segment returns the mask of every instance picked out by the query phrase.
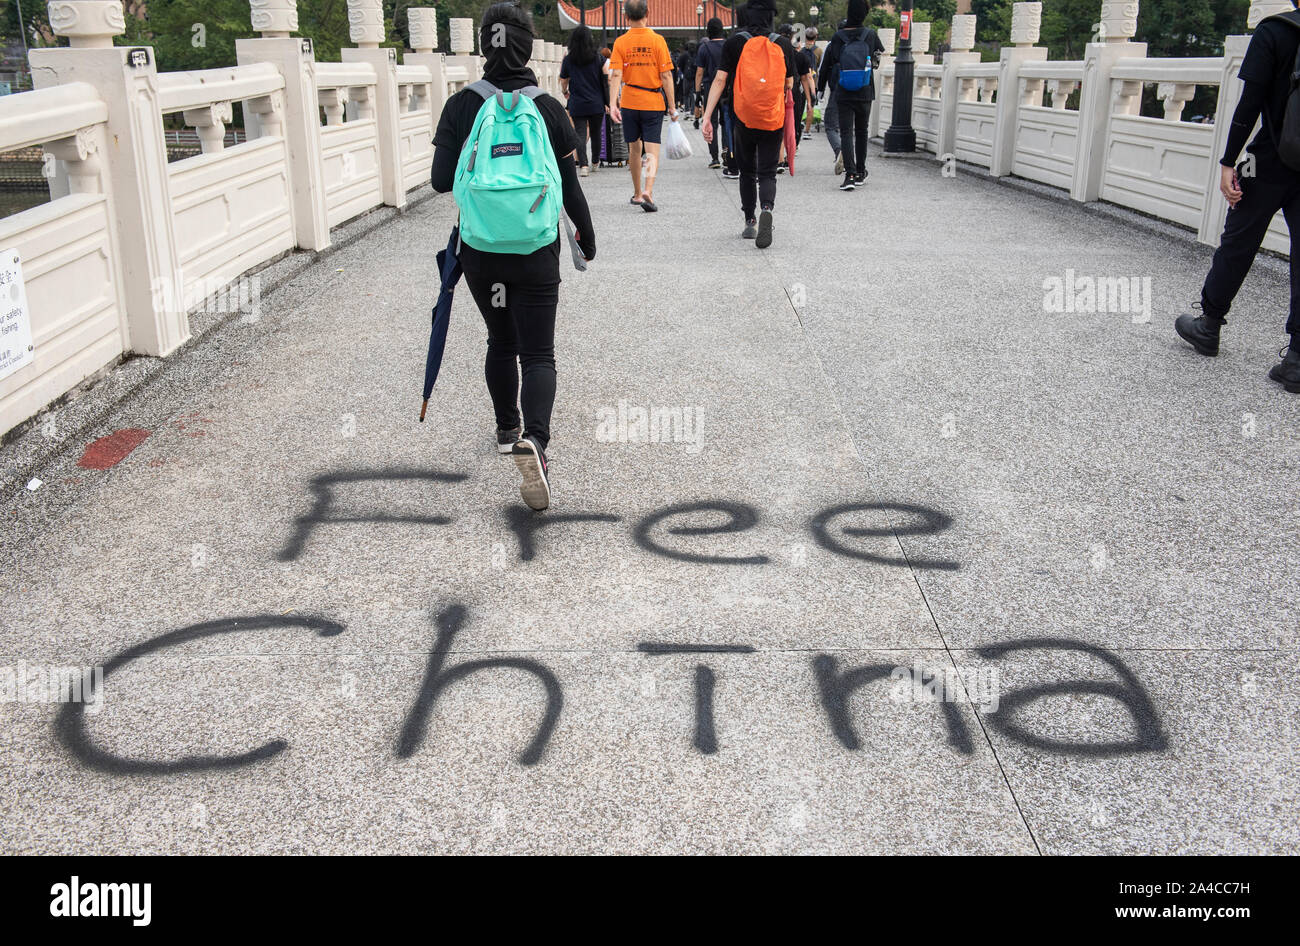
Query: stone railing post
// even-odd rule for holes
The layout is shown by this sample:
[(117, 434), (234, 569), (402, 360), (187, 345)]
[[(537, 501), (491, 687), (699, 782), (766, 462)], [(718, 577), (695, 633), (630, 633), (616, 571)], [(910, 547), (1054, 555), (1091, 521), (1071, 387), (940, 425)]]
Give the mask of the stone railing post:
[(471, 82), (483, 77), (482, 60), (474, 55), (474, 21), (470, 18), (451, 18), (449, 22), (449, 44), (453, 55), (447, 58), (447, 65), (466, 67)]
[(1087, 44), (1079, 108), (1078, 149), (1070, 192), (1073, 199), (1085, 202), (1098, 200), (1100, 194), (1106, 151), (1106, 141), (1112, 104), (1111, 75), (1115, 62), (1122, 58), (1146, 56), (1147, 44), (1132, 42), (1136, 32), (1139, 0), (1102, 0), (1098, 42)]
[(955, 152), (958, 102), (959, 104), (957, 68), (962, 65), (972, 64), (981, 62), (980, 54), (973, 51), (976, 35), (976, 16), (971, 14), (960, 14), (953, 17), (951, 29), (950, 51), (944, 55), (942, 63), (940, 127), (936, 144), (936, 156), (941, 157)]
[(1042, 2), (1018, 2), (1013, 5), (1011, 32), (1012, 47), (1003, 47), (1000, 54), (998, 94), (995, 110), (994, 140), (991, 158), (990, 175), (998, 177), (1011, 175), (1013, 169), (1019, 108), (1020, 67), (1026, 62), (1047, 60), (1048, 49), (1036, 46), (1040, 36)]
[(916, 65), (933, 65), (935, 55), (929, 52), (931, 40), (931, 23), (927, 21), (915, 21), (911, 26), (912, 33), (913, 53)]
[[(1198, 233), (1199, 242), (1215, 247), (1219, 244), (1227, 213), (1227, 204), (1219, 189), (1220, 179), (1220, 160), (1225, 149), (1232, 116), (1244, 87), (1238, 75), (1250, 38), (1247, 34), (1226, 36), (1223, 72), (1217, 103), (1214, 138), (1211, 151), (1212, 163), (1207, 184), (1207, 196)], [(1265, 16), (1293, 9), (1287, 0), (1252, 0), (1247, 19), (1247, 29), (1252, 31)]]
[(396, 49), (379, 47), (385, 40), (382, 0), (347, 0), (350, 37), (357, 47), (340, 49), (340, 57), (343, 62), (368, 63), (376, 73), (375, 100), (369, 104), (375, 116), (378, 141), (378, 156), (382, 195), (385, 205), (401, 208), (407, 203), (402, 166), (400, 120)]
[(436, 7), (410, 7), (407, 11), (410, 40), (412, 51), (403, 56), (403, 63), (428, 68), (433, 78), (431, 106), (435, 132), (441, 111), (447, 99), (447, 88), (444, 55), (435, 51), (438, 45)]
[(111, 143), (104, 164), (114, 201), (123, 276), (122, 296), (126, 309), (130, 350), (159, 357), (171, 353), (189, 338), (190, 330), (184, 303), (184, 282), (177, 249), (161, 112), (158, 104), (156, 63), (151, 47), (114, 47), (112, 38), (126, 31), (121, 0), (55, 0), (48, 5), (49, 21), (56, 35), (68, 37), (72, 48), (31, 49), (29, 57), (36, 90), (76, 81), (92, 83), (107, 106), (107, 140)]
[[(298, 28), (296, 0), (250, 0), (252, 27), (263, 35), (259, 38), (240, 38), (236, 40), (236, 58), (240, 65), (264, 62), (274, 64), (283, 77), (285, 84), (282, 129), (287, 145), (289, 182), (295, 241), (299, 249), (322, 250), (331, 245), (327, 216), (318, 99), (315, 83), (315, 60), (310, 40), (291, 36)], [(250, 124), (258, 112), (245, 109), (245, 121)]]
[(884, 86), (884, 78), (883, 71), (885, 67), (893, 64), (897, 33), (896, 28), (882, 28), (876, 31), (884, 49), (880, 57), (880, 63), (878, 73), (874, 78), (876, 89), (876, 97), (869, 120), (869, 137), (874, 139), (880, 136), (880, 126), (883, 109), (881, 102), (881, 97)]

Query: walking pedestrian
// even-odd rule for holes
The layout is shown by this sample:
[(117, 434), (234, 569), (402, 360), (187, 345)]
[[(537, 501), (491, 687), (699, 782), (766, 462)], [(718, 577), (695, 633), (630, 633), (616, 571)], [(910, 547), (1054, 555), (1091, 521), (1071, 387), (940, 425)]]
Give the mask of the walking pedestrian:
[[(1229, 205), (1224, 231), (1201, 292), (1201, 316), (1179, 315), (1174, 326), (1178, 334), (1204, 356), (1218, 355), (1221, 329), (1232, 304), (1256, 256), (1274, 216), (1282, 210), (1290, 232), (1290, 308), (1286, 330), (1291, 338), (1280, 363), (1271, 368), (1268, 376), (1291, 393), (1300, 393), (1300, 256), (1300, 159), (1300, 141), (1285, 138), (1284, 125), (1293, 86), (1292, 74), (1300, 43), (1300, 13), (1290, 12), (1264, 18), (1254, 32), (1238, 73), (1244, 87), (1232, 119), (1221, 164), (1220, 189)], [(1247, 158), (1238, 165), (1243, 146), (1261, 118), (1262, 126), (1247, 148)]]
[(589, 176), (591, 163), (588, 158), (588, 141), (593, 156), (599, 157), (601, 124), (608, 105), (608, 84), (603, 70), (604, 62), (597, 52), (594, 35), (588, 27), (580, 25), (573, 30), (568, 40), (568, 51), (561, 64), (560, 82), (568, 110), (578, 137), (577, 161), (580, 177)]
[[(655, 212), (658, 208), (653, 199), (653, 187), (658, 167), (663, 118), (666, 110), (672, 121), (677, 119), (673, 82), (673, 64), (665, 39), (646, 25), (648, 16), (647, 0), (625, 0), (624, 9), (631, 28), (615, 41), (610, 59), (610, 114), (613, 121), (621, 123), (629, 151), (629, 165), (633, 181), (634, 192), (630, 202), (648, 212)], [(645, 170), (644, 184), (642, 178), (643, 162)]]
[(823, 56), (818, 78), (818, 88), (823, 91), (838, 69), (835, 93), (845, 175), (839, 189), (849, 191), (865, 182), (868, 120), (875, 93), (874, 73), (884, 47), (874, 29), (863, 25), (867, 11), (867, 0), (849, 0), (845, 27), (836, 32)]
[[(724, 45), (724, 26), (720, 18), (714, 17), (707, 22), (707, 39), (698, 47), (694, 77), (697, 106), (696, 112), (697, 122), (704, 117), (704, 103), (708, 101), (709, 93), (721, 63), (722, 49)], [(715, 135), (707, 142), (711, 158), (709, 168), (716, 169), (721, 167), (719, 156), (719, 136)], [(719, 99), (719, 105), (709, 117), (715, 128), (722, 124), (722, 109), (727, 105)]]
[(702, 129), (706, 142), (715, 132), (709, 117), (721, 95), (721, 85), (733, 78), (732, 95), (734, 117), (733, 140), (740, 169), (740, 200), (745, 222), (742, 238), (755, 239), (759, 249), (771, 246), (777, 170), (784, 135), (786, 96), (792, 87), (796, 70), (793, 51), (789, 43), (778, 43), (772, 31), (774, 0), (751, 0), (736, 14), (743, 27), (724, 43), (722, 60), (705, 109), (706, 122)]
[[(550, 484), (546, 453), (551, 437), (550, 423), (556, 392), (554, 340), (560, 281), (559, 212), (550, 183), (541, 187), (533, 204), (533, 188), (514, 185), (496, 192), (502, 203), (479, 208), (456, 193), (461, 212), (460, 260), (467, 284), (489, 330), (484, 374), (495, 412), (497, 450), (511, 455), (523, 479), (519, 490), (526, 504), (537, 511), (550, 505)], [(434, 190), (445, 193), (470, 174), (485, 175), (484, 182), (543, 174), (546, 179), (559, 178), (563, 207), (576, 228), (576, 240), (585, 259), (595, 258), (595, 234), (574, 162), (579, 140), (561, 103), (538, 88), (536, 75), (528, 67), (534, 40), (532, 16), (515, 1), (491, 4), (482, 17), (479, 46), (485, 52), (484, 79), (454, 94), (444, 106), (435, 135), (431, 180)], [(536, 210), (546, 223), (526, 246), (515, 245), (526, 235)], [(487, 147), (478, 148), (487, 125), (481, 112), (489, 109), (493, 122)], [(498, 128), (508, 140), (496, 140)]]

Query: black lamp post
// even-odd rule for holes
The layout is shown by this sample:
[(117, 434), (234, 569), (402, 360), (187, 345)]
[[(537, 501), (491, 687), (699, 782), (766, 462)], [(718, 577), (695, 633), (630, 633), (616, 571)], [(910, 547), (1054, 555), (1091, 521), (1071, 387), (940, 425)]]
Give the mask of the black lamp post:
[(884, 152), (896, 154), (914, 153), (916, 149), (916, 135), (911, 123), (913, 99), (913, 83), (915, 62), (912, 52), (911, 35), (913, 0), (900, 0), (898, 7), (900, 22), (898, 53), (895, 60), (894, 91), (892, 105), (892, 122), (884, 136)]
[(586, 9), (585, 5), (587, 0), (580, 0), (580, 21), (581, 25), (586, 26), (585, 17)]
[(811, 19), (811, 24), (814, 28), (818, 26), (819, 7), (815, 4), (810, 6), (809, 11)]
[(700, 40), (702, 31), (704, 8), (704, 4), (698, 4), (696, 9), (697, 15), (697, 42)]

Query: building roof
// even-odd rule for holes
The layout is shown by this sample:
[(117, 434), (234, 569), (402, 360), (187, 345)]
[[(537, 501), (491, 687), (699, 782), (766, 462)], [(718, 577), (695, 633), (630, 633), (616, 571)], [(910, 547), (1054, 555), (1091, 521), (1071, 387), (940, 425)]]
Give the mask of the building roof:
[[(730, 28), (732, 20), (732, 11), (728, 5), (714, 0), (648, 0), (649, 11), (648, 24), (653, 29), (663, 31), (697, 31), (712, 17), (716, 15)], [(557, 5), (561, 27), (566, 30), (574, 29), (581, 21), (581, 10), (578, 3), (567, 0), (558, 0)], [(605, 23), (608, 28), (622, 28), (625, 23), (625, 18), (622, 13), (622, 0), (604, 0)], [(589, 28), (601, 27), (602, 6), (598, 0), (589, 0), (586, 9), (586, 23)], [(697, 8), (702, 3), (705, 11), (701, 18), (697, 13)]]

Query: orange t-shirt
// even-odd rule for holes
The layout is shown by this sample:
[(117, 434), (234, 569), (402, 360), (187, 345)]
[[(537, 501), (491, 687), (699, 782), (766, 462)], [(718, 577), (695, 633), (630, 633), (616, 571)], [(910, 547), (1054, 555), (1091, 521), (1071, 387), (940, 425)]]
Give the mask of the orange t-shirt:
[(672, 71), (673, 67), (666, 40), (650, 28), (632, 28), (615, 40), (610, 57), (610, 70), (621, 71), (623, 86), (619, 103), (620, 108), (653, 111), (666, 111), (665, 97), (658, 91), (645, 91), (645, 89), (658, 90), (661, 86), (661, 73)]

